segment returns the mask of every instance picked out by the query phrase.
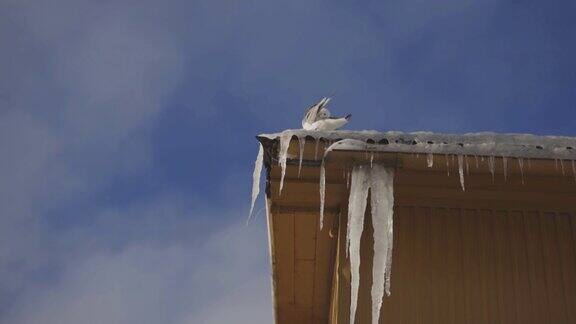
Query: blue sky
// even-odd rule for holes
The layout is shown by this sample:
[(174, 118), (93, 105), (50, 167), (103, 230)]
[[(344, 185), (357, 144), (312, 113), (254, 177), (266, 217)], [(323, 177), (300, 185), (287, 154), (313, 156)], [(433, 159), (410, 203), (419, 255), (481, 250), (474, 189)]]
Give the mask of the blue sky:
[(323, 96), (333, 96), (332, 109), (335, 114), (353, 113), (350, 129), (457, 132), (489, 131), (576, 135), (576, 25), (574, 1), (431, 0), (342, 1), (164, 1), (2, 0), (0, 10), (0, 322), (9, 324), (136, 323), (271, 323), (271, 305), (266, 231), (263, 216), (250, 226), (243, 226), (248, 210), (251, 170), (258, 147), (253, 135), (298, 127), (305, 107)]

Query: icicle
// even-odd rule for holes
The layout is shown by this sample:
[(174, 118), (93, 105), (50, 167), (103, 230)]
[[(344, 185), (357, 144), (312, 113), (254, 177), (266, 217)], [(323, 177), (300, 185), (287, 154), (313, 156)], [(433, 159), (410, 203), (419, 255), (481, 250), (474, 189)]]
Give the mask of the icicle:
[(323, 221), (325, 202), (325, 159), (322, 159), (322, 161), (320, 171), (320, 182), (319, 186), (320, 194), (320, 230), (324, 229), (323, 228)]
[(450, 167), (448, 154), (445, 155), (446, 161), (447, 175), (450, 176)]
[(253, 211), (255, 203), (259, 193), (260, 187), (260, 180), (261, 172), (263, 164), (263, 160), (264, 152), (262, 144), (260, 144), (258, 154), (255, 163), (254, 162), (253, 181), (250, 211), (248, 217), (247, 222), (250, 221)]
[(507, 162), (508, 162), (506, 157), (502, 156), (503, 167), (503, 171), (505, 183), (507, 180), (507, 176), (508, 166)]
[(458, 156), (458, 170), (460, 179), (460, 183), (463, 191), (465, 191), (464, 178), (463, 163), (463, 157), (460, 153)]
[(419, 153), (416, 153), (416, 159), (419, 159)]
[(481, 156), (481, 161), (484, 162), (484, 156)]
[(574, 160), (571, 160), (572, 169), (575, 181), (576, 183), (576, 164)]
[(474, 155), (476, 164), (476, 169), (480, 168), (479, 167), (479, 162), (478, 155)]
[(347, 247), (346, 251), (349, 256), (351, 269), (351, 286), (350, 323), (355, 323), (355, 317), (358, 299), (359, 279), (360, 255), (360, 245), (361, 237), (364, 225), (364, 218), (367, 202), (369, 186), (368, 167), (361, 165), (352, 167), (351, 186), (349, 200), (347, 235), (346, 242)]
[(564, 166), (563, 159), (560, 159), (561, 171), (563, 176), (565, 176), (565, 170)]
[[(320, 229), (324, 228), (323, 227), (323, 221), (325, 201), (325, 191), (326, 187), (325, 182), (325, 161), (328, 154), (337, 144), (335, 145), (329, 145), (324, 147), (324, 152), (321, 164), (320, 173), (320, 181), (319, 185), (320, 195)], [(332, 142), (327, 142), (330, 143)]]
[(279, 194), (281, 194), (283, 188), (283, 184), (286, 171), (287, 157), (287, 153), (292, 136), (292, 133), (285, 133), (280, 136), (280, 141), (279, 158), (278, 156), (279, 163), (281, 167), (281, 177), (279, 189)]
[(464, 158), (466, 166), (466, 174), (469, 175), (470, 175), (470, 168), (468, 159), (467, 155), (464, 155)]
[(524, 186), (525, 183), (524, 176), (524, 162), (523, 158), (518, 158), (518, 163), (521, 175), (521, 182)]
[(434, 163), (433, 157), (434, 157), (432, 153), (427, 153), (427, 166), (428, 168), (432, 168), (433, 166), (433, 161)]
[(371, 168), (373, 166), (374, 152), (371, 152), (370, 160), (370, 164)]
[(375, 165), (370, 175), (371, 205), (372, 222), (374, 230), (373, 234), (374, 244), (373, 271), (372, 270), (373, 282), (371, 291), (372, 303), (372, 323), (378, 324), (384, 293), (388, 296), (390, 295), (390, 282), (393, 241), (393, 213), (394, 199), (393, 190), (394, 170), (380, 165)]
[(558, 159), (555, 158), (554, 160), (555, 164), (555, 168), (557, 172), (559, 168), (558, 167)]
[(350, 175), (351, 171), (349, 170), (347, 173), (346, 177), (347, 189), (351, 188), (350, 187)]
[(531, 159), (529, 158), (527, 159), (528, 163), (528, 169), (531, 169)]
[(494, 182), (495, 174), (495, 158), (492, 154), (490, 157), (489, 155), (488, 165), (489, 163), (489, 169), (491, 173), (492, 177), (492, 181)]
[(377, 164), (370, 168), (365, 165), (353, 166), (351, 178), (352, 183), (350, 191), (346, 248), (347, 255), (349, 255), (351, 268), (351, 291), (350, 322), (354, 324), (358, 299), (360, 256), (360, 243), (364, 225), (364, 217), (366, 209), (368, 193), (371, 189), (371, 207), (374, 232), (373, 286), (371, 290), (372, 302), (372, 322), (377, 324), (384, 294), (390, 295), (390, 282), (392, 255), (393, 233), (393, 209), (394, 203), (393, 186), (394, 170)]
[(306, 138), (305, 136), (300, 136), (298, 137), (299, 143), (299, 163), (298, 174), (298, 178), (300, 178), (301, 171), (303, 158), (305, 146)]
[(318, 151), (320, 139), (320, 137), (317, 137), (315, 141), (315, 148), (314, 159), (317, 160), (318, 156)]

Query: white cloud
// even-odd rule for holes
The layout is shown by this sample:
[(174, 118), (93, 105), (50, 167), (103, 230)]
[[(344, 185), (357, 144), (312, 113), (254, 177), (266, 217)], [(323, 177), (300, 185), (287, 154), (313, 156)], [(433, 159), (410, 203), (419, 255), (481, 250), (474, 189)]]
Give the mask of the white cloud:
[[(125, 243), (107, 242), (108, 236), (101, 236), (105, 228), (89, 229), (61, 238), (62, 242), (70, 246), (70, 251), (66, 252), (67, 259), (56, 282), (41, 288), (32, 284), (26, 285), (26, 292), (17, 306), (3, 322), (11, 324), (107, 323), (224, 323), (223, 319), (234, 319), (234, 323), (269, 323), (271, 319), (271, 303), (265, 229), (262, 223), (246, 227), (239, 221), (201, 235), (197, 240), (184, 240), (176, 227), (159, 230), (164, 238), (148, 234), (145, 229), (130, 234), (131, 222), (116, 224), (117, 230), (130, 236)], [(109, 217), (134, 219), (153, 228), (165, 221), (180, 219), (176, 226), (189, 229), (194, 228), (198, 222), (194, 215), (185, 216), (192, 211), (180, 207), (170, 208), (166, 206), (182, 206), (178, 201), (161, 199), (142, 205), (103, 213), (98, 217), (104, 219), (102, 225), (107, 224)], [(187, 235), (198, 235), (198, 231), (187, 230)]]

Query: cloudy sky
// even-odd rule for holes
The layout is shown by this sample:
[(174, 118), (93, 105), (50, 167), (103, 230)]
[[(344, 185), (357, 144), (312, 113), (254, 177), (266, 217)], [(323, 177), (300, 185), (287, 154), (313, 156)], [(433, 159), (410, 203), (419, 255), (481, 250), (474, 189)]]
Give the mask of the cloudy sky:
[(250, 227), (243, 226), (248, 210), (251, 170), (257, 150), (254, 134), (298, 127), (304, 107), (325, 95), (333, 96), (333, 112), (354, 114), (349, 129), (460, 132), (487, 131), (576, 135), (576, 1), (463, 0), (277, 1), (264, 0), (224, 1), (0, 0), (0, 322), (8, 324), (233, 323), (270, 323), (272, 314), (265, 223), (262, 214)]

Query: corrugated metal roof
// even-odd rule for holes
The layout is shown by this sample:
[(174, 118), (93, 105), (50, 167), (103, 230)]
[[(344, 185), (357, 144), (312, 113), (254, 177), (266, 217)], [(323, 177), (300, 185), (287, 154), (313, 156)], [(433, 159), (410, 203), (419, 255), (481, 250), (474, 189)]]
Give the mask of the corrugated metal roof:
[(331, 150), (354, 151), (369, 151), (415, 153), (450, 154), (457, 154), (527, 158), (556, 159), (576, 160), (576, 137), (554, 136), (540, 136), (528, 134), (502, 134), (485, 132), (481, 133), (455, 134), (441, 134), (429, 132), (418, 132), (408, 133), (392, 131), (388, 132), (368, 131), (329, 131), (286, 130), (280, 133), (268, 134), (262, 134), (257, 137), (266, 147), (279, 140), (295, 137), (326, 141), (333, 143)]

